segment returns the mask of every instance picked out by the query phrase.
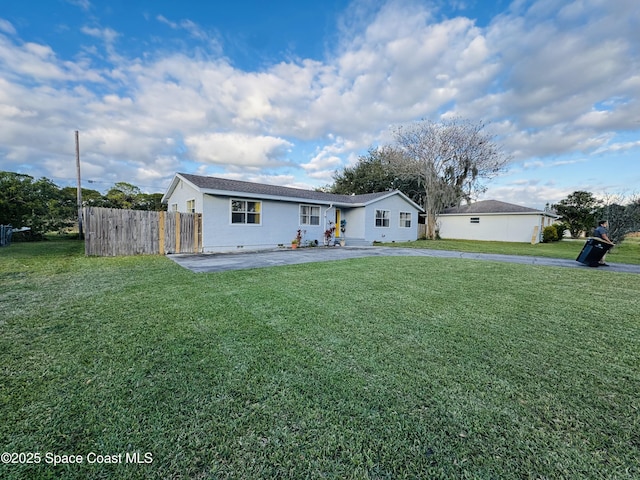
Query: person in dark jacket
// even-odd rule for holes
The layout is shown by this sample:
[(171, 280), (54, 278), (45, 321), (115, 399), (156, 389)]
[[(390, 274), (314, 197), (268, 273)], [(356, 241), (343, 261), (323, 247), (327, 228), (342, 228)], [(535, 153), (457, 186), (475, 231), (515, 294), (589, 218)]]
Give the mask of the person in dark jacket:
[[(600, 220), (598, 226), (594, 232), (594, 236), (598, 238), (604, 242), (614, 245), (614, 242), (611, 241), (609, 237), (608, 226), (608, 222), (605, 220)], [(605, 253), (599, 263), (599, 266), (609, 266), (605, 261), (606, 253)]]

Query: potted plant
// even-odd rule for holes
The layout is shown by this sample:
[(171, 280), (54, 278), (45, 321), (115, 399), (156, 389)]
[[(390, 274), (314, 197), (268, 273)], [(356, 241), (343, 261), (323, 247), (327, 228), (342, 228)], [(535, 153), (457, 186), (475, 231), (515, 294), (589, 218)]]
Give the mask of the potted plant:
[(341, 234), (340, 240), (340, 244), (341, 246), (345, 246), (346, 244), (346, 239), (344, 236), (346, 229), (347, 221), (343, 219), (340, 222), (340, 229), (342, 236)]
[(301, 229), (298, 229), (296, 235), (296, 237), (292, 240), (291, 245), (292, 249), (295, 249), (299, 247), (297, 246), (300, 246), (302, 242), (302, 233)]

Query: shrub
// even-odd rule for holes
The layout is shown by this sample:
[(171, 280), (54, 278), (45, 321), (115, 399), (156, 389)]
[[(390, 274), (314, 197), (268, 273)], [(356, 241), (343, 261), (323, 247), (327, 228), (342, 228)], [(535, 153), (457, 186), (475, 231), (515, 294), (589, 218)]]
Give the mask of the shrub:
[(543, 243), (547, 243), (551, 242), (559, 240), (558, 239), (558, 234), (556, 228), (557, 227), (550, 225), (552, 226), (548, 226), (543, 229)]
[(568, 228), (566, 224), (562, 223), (557, 223), (552, 225), (556, 229), (557, 235), (557, 239), (558, 241), (563, 239), (564, 237), (564, 233)]

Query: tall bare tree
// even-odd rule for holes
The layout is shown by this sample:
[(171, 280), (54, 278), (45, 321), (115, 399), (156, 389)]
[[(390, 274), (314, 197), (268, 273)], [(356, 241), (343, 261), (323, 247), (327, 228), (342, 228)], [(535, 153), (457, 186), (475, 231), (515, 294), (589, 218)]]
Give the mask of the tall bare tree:
[(460, 119), (453, 119), (438, 123), (425, 120), (406, 126), (400, 126), (394, 132), (395, 142), (403, 155), (391, 157), (395, 165), (394, 170), (404, 177), (413, 178), (424, 191), (424, 207), (426, 214), (427, 238), (433, 239), (436, 235), (437, 216), (446, 208), (459, 205), (463, 200), (470, 201), (473, 196), (487, 189), (481, 181), (494, 177), (504, 169), (510, 159), (496, 142), (494, 136), (486, 132), (484, 123)]
[(622, 194), (605, 194), (603, 198), (603, 205), (597, 210), (596, 215), (598, 220), (607, 220), (609, 223), (609, 238), (615, 243), (621, 242), (627, 234), (631, 233), (640, 232), (640, 194), (635, 193), (629, 196)]

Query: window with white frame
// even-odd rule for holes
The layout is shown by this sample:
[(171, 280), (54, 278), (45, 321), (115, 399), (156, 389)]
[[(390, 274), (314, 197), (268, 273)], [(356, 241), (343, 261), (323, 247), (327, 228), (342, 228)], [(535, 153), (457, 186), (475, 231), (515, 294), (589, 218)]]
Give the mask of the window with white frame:
[(304, 205), (300, 205), (300, 225), (316, 226), (320, 225), (320, 206)]
[(399, 226), (402, 228), (410, 228), (411, 226), (411, 213), (409, 212), (400, 212), (400, 222)]
[(177, 212), (178, 210), (178, 205), (177, 203), (173, 203), (172, 205), (171, 203), (170, 211), (173, 212)]
[(255, 201), (232, 199), (231, 202), (231, 224), (261, 224), (261, 201)]
[(389, 227), (389, 223), (390, 213), (388, 210), (376, 210), (375, 215), (375, 226), (378, 227)]
[(195, 213), (195, 199), (191, 199), (193, 200), (187, 200), (186, 205), (186, 211), (189, 213)]

